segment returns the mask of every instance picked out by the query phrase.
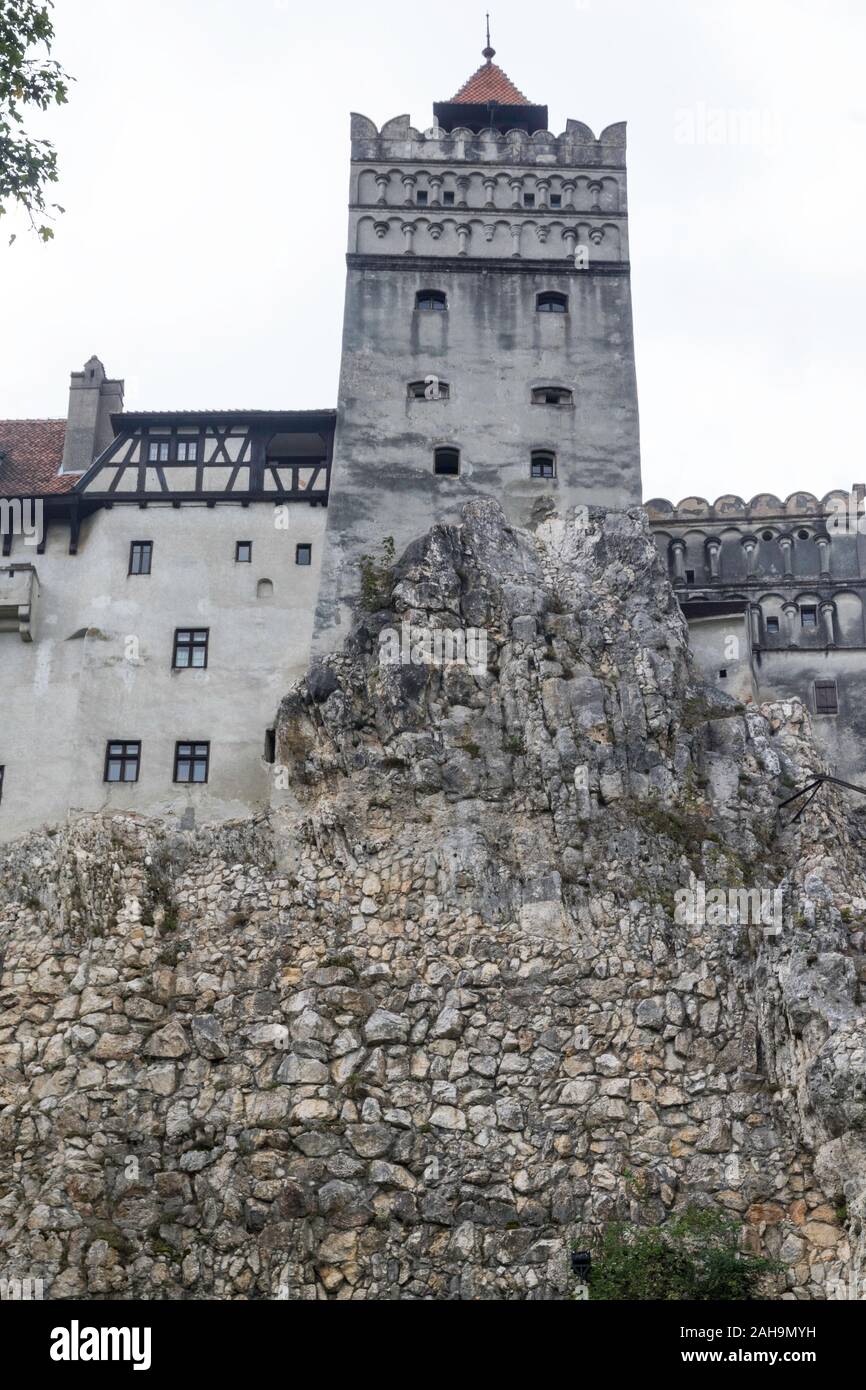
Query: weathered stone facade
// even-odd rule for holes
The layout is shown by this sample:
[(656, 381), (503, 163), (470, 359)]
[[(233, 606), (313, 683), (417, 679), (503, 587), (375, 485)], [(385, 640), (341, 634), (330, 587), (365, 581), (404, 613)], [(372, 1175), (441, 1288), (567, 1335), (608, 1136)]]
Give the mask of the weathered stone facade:
[(665, 499), (653, 499), (645, 504), (657, 545), (689, 622), (692, 652), (707, 680), (737, 697), (764, 700), (799, 699), (815, 717), (812, 731), (826, 764), (841, 776), (866, 778), (866, 720), (860, 699), (866, 667), (866, 632), (863, 603), (866, 586), (866, 526), (863, 484), (855, 484), (849, 492), (835, 490), (820, 498), (802, 491), (783, 499), (764, 492), (747, 501), (729, 493), (712, 504), (702, 497), (688, 497), (675, 506)]
[[(748, 1239), (781, 1260), (777, 1297), (856, 1297), (864, 1206), (863, 884), (858, 819), (832, 792), (794, 827), (778, 820), (778, 800), (816, 765), (807, 714), (797, 705), (745, 709), (694, 680), (685, 624), (641, 513), (594, 515), (588, 527), (555, 518), (533, 535), (512, 530), (495, 504), (480, 501), (409, 549), (387, 581), (387, 607), (361, 617), (346, 648), (286, 697), (277, 729), (286, 800), (268, 816), (193, 835), (130, 815), (95, 816), (7, 848), (2, 865), (0, 1230), (9, 1275), (43, 1277), (48, 1297), (549, 1299), (568, 1295), (568, 1251), (614, 1213), (653, 1222), (689, 1202), (717, 1203), (743, 1220)], [(779, 936), (754, 925), (680, 925), (673, 906), (692, 875), (713, 886), (782, 885), (787, 909)], [(379, 637), (402, 619), (435, 627), (483, 627), (489, 638), (487, 669), (385, 664)]]

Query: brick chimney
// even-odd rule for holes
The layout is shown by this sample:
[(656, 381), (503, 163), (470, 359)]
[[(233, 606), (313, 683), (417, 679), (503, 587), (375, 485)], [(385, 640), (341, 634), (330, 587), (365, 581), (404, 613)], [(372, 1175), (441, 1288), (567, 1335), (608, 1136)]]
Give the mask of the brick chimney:
[(110, 414), (123, 410), (123, 380), (107, 379), (103, 363), (93, 355), (81, 371), (73, 371), (71, 375), (68, 413), (61, 473), (75, 473), (85, 471), (99, 454), (107, 447), (114, 437)]

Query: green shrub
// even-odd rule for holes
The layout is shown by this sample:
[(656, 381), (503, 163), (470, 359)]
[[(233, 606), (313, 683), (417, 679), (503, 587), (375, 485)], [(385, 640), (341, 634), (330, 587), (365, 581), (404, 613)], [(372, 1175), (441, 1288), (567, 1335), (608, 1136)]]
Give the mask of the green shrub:
[(382, 541), (379, 556), (364, 554), (360, 557), (359, 564), (361, 575), (361, 599), (363, 607), (368, 611), (376, 612), (387, 607), (389, 603), (393, 584), (393, 568), (395, 557), (395, 543), (393, 537), (389, 536)]
[(761, 1298), (761, 1285), (777, 1267), (769, 1260), (744, 1253), (740, 1248), (740, 1225), (721, 1212), (691, 1206), (662, 1226), (644, 1228), (610, 1222), (595, 1249), (589, 1287), (590, 1299), (598, 1301), (747, 1301)]

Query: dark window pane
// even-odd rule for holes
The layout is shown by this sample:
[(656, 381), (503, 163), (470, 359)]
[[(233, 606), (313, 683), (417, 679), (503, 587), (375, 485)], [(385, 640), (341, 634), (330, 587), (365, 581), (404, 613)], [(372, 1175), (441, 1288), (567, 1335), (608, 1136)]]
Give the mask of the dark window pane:
[(459, 450), (447, 448), (440, 448), (434, 452), (434, 474), (441, 476), (459, 476)]
[(537, 296), (537, 308), (539, 312), (546, 312), (563, 314), (567, 312), (568, 302), (566, 295), (556, 292), (545, 292)]
[(555, 459), (554, 455), (547, 453), (537, 453), (532, 455), (531, 464), (531, 476), (535, 478), (553, 478), (555, 475)]

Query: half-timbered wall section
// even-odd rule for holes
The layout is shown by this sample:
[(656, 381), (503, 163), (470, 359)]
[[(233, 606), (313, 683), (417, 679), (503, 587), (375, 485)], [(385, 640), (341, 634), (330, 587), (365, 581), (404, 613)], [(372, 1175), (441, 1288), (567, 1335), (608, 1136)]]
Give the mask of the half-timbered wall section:
[(78, 484), (77, 492), (90, 500), (116, 501), (125, 498), (169, 498), (174, 501), (230, 499), (303, 501), (326, 504), (328, 494), (335, 411), (323, 412), (260, 412), (240, 414), (120, 415), (113, 417), (117, 436)]
[(800, 491), (783, 500), (771, 494), (760, 494), (748, 501), (734, 495), (721, 496), (713, 505), (701, 497), (688, 497), (675, 506), (663, 498), (645, 503), (657, 544), (690, 625), (693, 653), (710, 681), (742, 699), (749, 692), (757, 699), (799, 698), (811, 712), (817, 740), (834, 766), (866, 776), (866, 714), (862, 694), (866, 671), (866, 488), (858, 483), (848, 492), (836, 490), (820, 498)]

